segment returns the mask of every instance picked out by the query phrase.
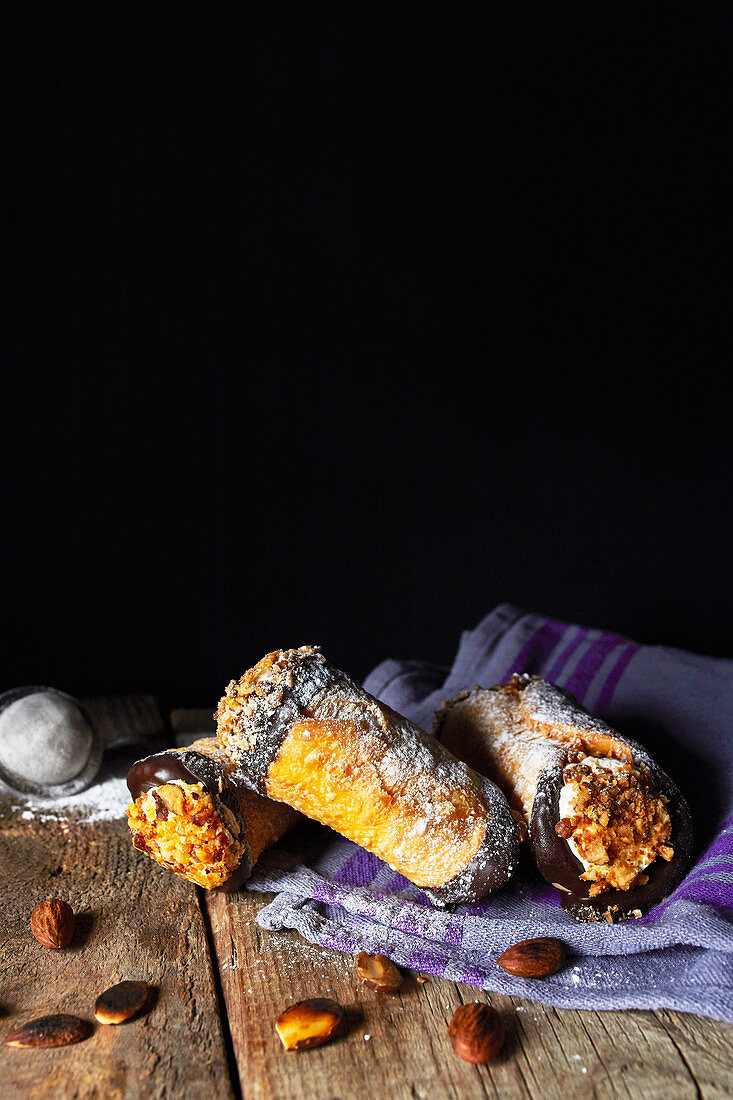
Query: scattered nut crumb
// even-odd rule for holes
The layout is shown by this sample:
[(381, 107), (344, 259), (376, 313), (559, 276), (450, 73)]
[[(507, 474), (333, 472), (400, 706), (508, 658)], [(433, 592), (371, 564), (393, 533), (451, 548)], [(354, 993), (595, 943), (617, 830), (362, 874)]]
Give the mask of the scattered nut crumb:
[(363, 951), (357, 954), (355, 958), (356, 971), (362, 983), (377, 993), (394, 993), (402, 985), (403, 975), (390, 959), (379, 953), (370, 955)]

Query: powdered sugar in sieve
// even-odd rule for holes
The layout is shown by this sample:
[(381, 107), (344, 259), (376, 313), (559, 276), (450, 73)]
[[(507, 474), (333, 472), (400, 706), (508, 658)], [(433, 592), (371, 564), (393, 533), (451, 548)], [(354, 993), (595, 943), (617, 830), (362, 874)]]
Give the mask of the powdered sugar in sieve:
[(75, 794), (91, 784), (99, 769), (103, 748), (101, 739), (88, 713), (81, 703), (70, 696), (53, 688), (34, 686), (15, 688), (0, 695), (0, 781), (18, 793), (51, 799)]

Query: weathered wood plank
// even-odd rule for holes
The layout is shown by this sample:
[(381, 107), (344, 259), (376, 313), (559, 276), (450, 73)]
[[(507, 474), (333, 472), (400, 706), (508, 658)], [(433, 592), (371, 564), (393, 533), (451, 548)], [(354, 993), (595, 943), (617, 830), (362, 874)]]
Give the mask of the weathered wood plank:
[(178, 708), (171, 711), (170, 716), (170, 725), (176, 742), (191, 742), (199, 737), (215, 735), (216, 729), (216, 723), (213, 716), (215, 708), (215, 703), (209, 708)]
[(134, 734), (142, 742), (165, 736), (164, 720), (155, 696), (147, 693), (121, 696), (100, 696), (82, 700), (100, 735), (107, 744), (111, 744), (120, 738)]
[[(0, 1094), (5, 1098), (154, 1098), (172, 1095), (229, 1098), (233, 1095), (204, 921), (196, 891), (132, 848), (125, 820), (88, 822), (23, 819), (15, 797), (0, 800), (0, 861), (4, 884), (0, 949), (0, 1040), (15, 1024), (61, 1010), (93, 1020), (94, 1001), (100, 992), (123, 978), (144, 979), (156, 988), (155, 1003), (148, 1013), (119, 1026), (96, 1025), (93, 1036), (77, 1046), (52, 1050), (27, 1050), (0, 1046)], [(51, 895), (68, 900), (77, 914), (77, 932), (69, 948), (49, 951), (36, 942), (29, 931), (29, 915), (36, 903)], [(131, 710), (118, 701), (103, 713), (116, 726), (130, 718)], [(136, 706), (141, 721), (149, 722), (150, 708)]]
[[(528, 1097), (557, 1100), (591, 1097), (623, 1098), (733, 1096), (733, 1075), (729, 1053), (733, 1029), (713, 1021), (667, 1013), (666, 1025), (652, 1012), (590, 1012), (552, 1009), (531, 1001), (483, 993), (475, 988), (431, 977), (422, 985), (410, 974), (402, 991), (394, 996), (376, 995), (359, 985), (351, 956), (307, 944), (296, 932), (269, 933), (253, 923), (257, 911), (269, 898), (244, 891), (231, 897), (210, 894), (207, 901), (233, 1043), (244, 1095), (255, 1097), (279, 1096), (310, 1100), (330, 1097), (361, 1098), (368, 1080), (370, 1092), (396, 1098), (479, 1098), (490, 1096), (521, 1100)], [(298, 1054), (284, 1052), (274, 1030), (274, 1019), (289, 1003), (311, 996), (330, 996), (348, 1008), (352, 1023), (348, 1035), (322, 1048)], [(472, 1067), (455, 1058), (447, 1039), (447, 1024), (460, 1003), (475, 1000), (489, 1002), (502, 1013), (507, 1027), (506, 1045), (498, 1060), (484, 1067)]]
[(663, 1010), (658, 1010), (653, 1014), (657, 1023), (664, 1031), (677, 1050), (701, 1096), (708, 1100), (722, 1100), (733, 1096), (733, 1027), (693, 1015)]

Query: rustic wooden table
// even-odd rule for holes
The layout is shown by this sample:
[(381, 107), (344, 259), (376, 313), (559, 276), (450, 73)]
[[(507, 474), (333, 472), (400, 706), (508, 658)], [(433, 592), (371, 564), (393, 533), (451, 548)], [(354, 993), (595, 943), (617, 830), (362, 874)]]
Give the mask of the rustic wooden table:
[[(733, 1096), (732, 1026), (673, 1011), (597, 1012), (560, 1010), (429, 976), (423, 983), (410, 973), (397, 995), (376, 995), (357, 981), (352, 957), (308, 944), (296, 933), (271, 933), (258, 928), (254, 919), (266, 896), (244, 891), (232, 896), (209, 895), (164, 871), (132, 847), (124, 820), (76, 821), (74, 815), (30, 813), (16, 796), (0, 800), (0, 857), (5, 885), (0, 952), (0, 1039), (14, 1025), (50, 1012), (70, 1012), (92, 1020), (97, 993), (124, 978), (144, 978), (156, 988), (153, 1008), (121, 1026), (97, 1025), (91, 1037), (78, 1045), (46, 1051), (0, 1046), (0, 1098), (21, 1098), (238, 1098), (325, 1100), (360, 1098), (543, 1098), (709, 1098)], [(285, 1053), (272, 1023), (286, 1005), (309, 996), (328, 996), (348, 1008), (349, 1027), (343, 1037), (310, 1052)], [(447, 1025), (457, 1005), (473, 1000), (490, 1002), (506, 1020), (507, 1039), (501, 1055), (488, 1066), (471, 1066), (454, 1056), (447, 1039)], [(101, 725), (165, 737), (200, 731), (210, 712), (175, 710), (164, 723), (152, 696), (89, 700)], [(51, 895), (69, 900), (78, 916), (75, 938), (66, 950), (43, 949), (29, 933), (29, 913), (38, 902)]]

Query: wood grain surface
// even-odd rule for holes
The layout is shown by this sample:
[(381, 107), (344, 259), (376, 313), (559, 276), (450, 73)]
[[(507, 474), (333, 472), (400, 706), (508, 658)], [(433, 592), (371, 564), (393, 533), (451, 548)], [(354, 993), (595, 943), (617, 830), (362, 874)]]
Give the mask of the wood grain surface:
[[(93, 1036), (76, 1046), (53, 1050), (25, 1050), (0, 1046), (0, 1094), (1, 1098), (169, 1098), (277, 1098), (281, 1100), (460, 1100), (478, 1098), (682, 1100), (733, 1096), (733, 1026), (695, 1016), (665, 1011), (588, 1012), (548, 1008), (531, 1001), (484, 993), (470, 986), (408, 972), (402, 989), (394, 995), (372, 993), (359, 983), (351, 956), (307, 943), (295, 932), (267, 932), (255, 924), (256, 914), (269, 897), (244, 890), (232, 896), (208, 894), (170, 875), (132, 847), (124, 820), (89, 822), (24, 820), (17, 797), (0, 799), (0, 860), (5, 882), (0, 949), (0, 1038), (15, 1024), (52, 1011), (72, 1012), (92, 1021), (94, 1001), (101, 990), (124, 978), (144, 978), (157, 988), (154, 1003), (146, 1013), (120, 1026), (95, 1025)], [(274, 1029), (274, 1019), (290, 1004), (310, 996), (327, 996), (347, 1007), (345, 1034), (319, 1049), (286, 1053)], [(502, 1013), (508, 1033), (503, 1050), (493, 1063), (478, 1068), (458, 1060), (447, 1041), (448, 1022), (459, 1004), (473, 1000), (489, 1002)], [(80, 916), (71, 947), (57, 952), (40, 947), (29, 933), (29, 914), (34, 905), (50, 895), (68, 900)], [(150, 705), (139, 698), (97, 701), (116, 725), (151, 720)], [(177, 711), (172, 714), (167, 738), (208, 731), (211, 711)]]
[[(466, 985), (428, 976), (423, 984), (409, 971), (402, 989), (393, 995), (374, 993), (360, 985), (351, 956), (309, 944), (297, 932), (267, 932), (253, 923), (257, 912), (270, 897), (244, 891), (232, 896), (209, 895), (207, 903), (243, 1097), (281, 1097), (296, 1100), (357, 1100), (374, 1095), (397, 1100), (500, 1097), (504, 1100), (571, 1100), (594, 1097), (681, 1100), (733, 1096), (733, 1027), (691, 1015), (662, 1011), (591, 1012), (555, 1009), (522, 999), (486, 993)], [(349, 1027), (345, 1035), (324, 1047), (301, 1053), (285, 1053), (273, 1028), (274, 1019), (292, 1002), (314, 996), (330, 996), (348, 1009)], [(471, 1066), (454, 1055), (447, 1038), (447, 1026), (456, 1007), (471, 1000), (489, 1003), (502, 1014), (508, 1035), (498, 1059), (485, 1066)]]
[[(15, 807), (19, 798), (4, 798), (0, 812), (0, 865), (5, 883), (0, 950), (0, 1022), (3, 1037), (12, 1026), (49, 1013), (67, 1012), (92, 1021), (96, 996), (122, 979), (144, 979), (154, 987), (153, 1006), (142, 1015), (118, 1027), (95, 1024), (93, 1036), (78, 1045), (51, 1050), (0, 1047), (0, 1097), (47, 1098), (94, 1097), (103, 1100), (131, 1097), (232, 1097), (232, 1089), (203, 915), (196, 889), (160, 868), (132, 847), (125, 820), (84, 823), (42, 820), (43, 814), (26, 821)], [(69, 902), (77, 915), (75, 938), (66, 950), (48, 950), (35, 941), (29, 930), (30, 912), (37, 903), (53, 895)], [(139, 714), (150, 720), (150, 710), (137, 699), (122, 710), (119, 700), (111, 710), (116, 722), (133, 722)]]

